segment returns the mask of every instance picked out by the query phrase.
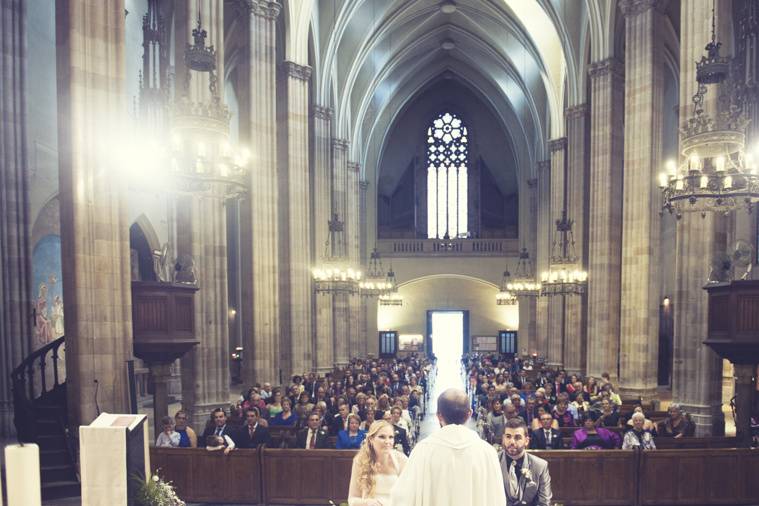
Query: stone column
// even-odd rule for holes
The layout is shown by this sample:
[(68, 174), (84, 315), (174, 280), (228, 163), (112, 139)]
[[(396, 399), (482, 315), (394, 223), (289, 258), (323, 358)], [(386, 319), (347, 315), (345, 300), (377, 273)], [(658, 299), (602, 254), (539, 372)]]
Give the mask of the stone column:
[(26, 53), (26, 20), (25, 3), (21, 0), (3, 1), (0, 7), (0, 24), (3, 28), (3, 49), (0, 53), (0, 110), (2, 114), (0, 137), (0, 257), (0, 342), (4, 344), (0, 348), (0, 436), (7, 437), (15, 434), (10, 377), (11, 372), (29, 353), (33, 328), (32, 317), (31, 260), (29, 202), (29, 182), (26, 138), (25, 87), (27, 58)]
[(756, 364), (734, 364), (735, 376), (736, 404), (736, 433), (740, 447), (749, 448), (751, 445), (751, 415), (754, 404), (754, 398), (756, 394), (756, 386), (753, 380), (753, 376), (756, 369)]
[(655, 177), (661, 165), (661, 114), (663, 85), (660, 59), (663, 51), (657, 41), (663, 16), (659, 10), (666, 3), (656, 0), (626, 0), (620, 3), (626, 22), (625, 117), (621, 292), (620, 387), (624, 397), (650, 400), (656, 395), (659, 318), (658, 312), (659, 280), (658, 276), (660, 199)]
[[(350, 354), (350, 295), (344, 292), (333, 294), (333, 320), (334, 352), (335, 365), (344, 365), (349, 362)], [(347, 207), (347, 180), (348, 176), (347, 159), (348, 141), (341, 139), (333, 139), (332, 193), (333, 203), (333, 211), (345, 224)], [(347, 227), (344, 227), (344, 232), (335, 236), (336, 241), (343, 241), (333, 245), (333, 254), (348, 258), (347, 238), (348, 234)]]
[[(587, 197), (586, 193), (587, 149), (587, 106), (583, 104), (566, 110), (568, 171), (567, 178), (567, 199), (568, 217), (575, 221), (572, 228), (578, 267), (586, 268), (585, 231), (585, 222)], [(565, 315), (563, 363), (569, 374), (584, 373), (586, 364), (587, 326), (586, 316), (587, 306), (587, 295), (566, 297)]]
[(279, 358), (279, 308), (278, 179), (276, 145), (276, 20), (281, 8), (277, 1), (250, 2), (249, 25), (249, 65), (248, 82), (251, 106), (247, 112), (248, 134), (246, 141), (254, 158), (251, 174), (247, 216), (242, 221), (242, 230), (249, 230), (248, 240), (243, 243), (243, 257), (247, 259), (244, 265), (243, 300), (243, 380), (245, 384), (278, 380)]
[[(332, 115), (332, 109), (315, 105), (313, 109), (314, 127), (314, 184), (313, 200), (315, 249), (316, 264), (324, 262), (332, 252), (325, 250), (329, 236), (328, 223), (331, 218), (332, 206), (331, 191), (332, 187), (331, 172), (331, 143), (330, 126)], [(318, 372), (322, 373), (331, 370), (334, 362), (333, 319), (332, 295), (320, 293), (316, 295), (315, 306), (316, 345), (315, 352), (315, 365)]]
[[(672, 388), (673, 401), (680, 403), (691, 416), (696, 424), (696, 436), (719, 435), (724, 432), (724, 421), (721, 409), (721, 358), (702, 342), (707, 337), (708, 306), (708, 294), (702, 288), (708, 274), (711, 260), (715, 250), (724, 250), (724, 237), (720, 238), (720, 245), (715, 239), (716, 233), (725, 234), (725, 218), (709, 214), (704, 219), (697, 213), (685, 213), (676, 226), (676, 249), (675, 253), (676, 287), (673, 300), (674, 314), (674, 334)], [(680, 73), (680, 125), (684, 125), (693, 113), (691, 98), (697, 90), (695, 62), (704, 54), (704, 44), (711, 38), (711, 4), (699, 2), (684, 2), (681, 6), (682, 27), (689, 27), (681, 36)], [(715, 109), (717, 91), (716, 86), (710, 85), (703, 108), (711, 115)], [(717, 20), (730, 15), (727, 2), (717, 2)]]
[[(359, 224), (359, 257), (364, 264), (367, 257), (368, 244), (367, 237), (367, 192), (369, 184), (367, 180), (360, 180), (358, 184), (359, 192), (359, 213), (360, 217)], [(359, 322), (359, 332), (358, 339), (359, 343), (358, 356), (364, 358), (368, 355), (368, 340), (369, 336), (368, 327), (369, 321), (368, 312), (370, 307), (376, 307), (377, 298), (362, 298), (361, 302)]]
[(114, 127), (123, 124), (127, 107), (124, 94), (124, 0), (95, 1), (69, 0), (56, 3), (56, 25), (58, 78), (59, 190), (61, 210), (61, 230), (66, 348), (67, 395), (70, 427), (91, 423), (99, 410), (115, 413), (126, 412), (130, 406), (125, 362), (132, 358), (132, 340), (129, 243), (123, 180), (124, 171), (115, 169), (112, 148)]
[[(550, 229), (549, 256), (560, 253), (553, 248), (554, 241), (561, 240), (556, 231), (555, 221), (562, 219), (562, 212), (566, 209), (565, 170), (565, 160), (567, 148), (567, 138), (563, 137), (549, 141), (549, 149), (551, 154), (550, 183)], [(554, 367), (563, 365), (564, 346), (565, 296), (550, 296), (548, 300), (548, 335), (547, 364)], [(549, 265), (554, 263), (551, 259)]]
[(592, 64), (589, 73), (591, 85), (589, 212), (588, 243), (588, 260), (589, 272), (587, 297), (588, 301), (587, 330), (587, 374), (598, 378), (606, 371), (616, 383), (618, 375), (621, 293), (622, 195), (623, 190), (624, 82), (623, 67), (617, 60), (610, 58)]
[(288, 252), (289, 264), (285, 274), (289, 284), (289, 311), (290, 322), (289, 329), (291, 369), (285, 372), (285, 377), (295, 374), (307, 373), (313, 370), (313, 353), (312, 297), (311, 272), (312, 262), (310, 241), (311, 233), (310, 199), (311, 195), (308, 154), (309, 150), (308, 91), (311, 68), (287, 61), (283, 64), (287, 77), (287, 92), (288, 172), (287, 177), (288, 203)]
[[(541, 273), (548, 269), (551, 252), (551, 226), (552, 222), (550, 210), (550, 190), (551, 186), (550, 177), (550, 160), (538, 162), (537, 195), (537, 233), (535, 258), (536, 262), (536, 278), (540, 279)], [(548, 352), (548, 298), (540, 296), (536, 302), (536, 337), (529, 353), (535, 353), (546, 359)]]
[[(525, 187), (528, 201), (527, 206), (529, 216), (524, 221), (528, 230), (520, 229), (521, 242), (528, 250), (533, 270), (532, 274), (538, 277), (540, 273), (536, 273), (536, 253), (535, 240), (537, 227), (538, 207), (538, 178), (527, 180)], [(519, 354), (523, 351), (528, 354), (532, 353), (536, 345), (537, 311), (537, 297), (520, 297), (518, 306), (519, 314)]]
[[(356, 163), (350, 161), (347, 165), (347, 176), (345, 228), (348, 251), (348, 259), (351, 265), (358, 266), (362, 265), (360, 257), (360, 190), (359, 186), (360, 166)], [(358, 357), (361, 353), (361, 320), (362, 296), (355, 294), (349, 298), (349, 358)]]

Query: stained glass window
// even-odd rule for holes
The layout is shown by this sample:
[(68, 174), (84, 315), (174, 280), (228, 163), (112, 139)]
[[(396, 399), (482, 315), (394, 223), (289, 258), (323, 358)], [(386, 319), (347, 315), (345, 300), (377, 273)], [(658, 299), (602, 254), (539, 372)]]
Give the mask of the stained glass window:
[(446, 112), (439, 115), (427, 129), (427, 142), (428, 238), (443, 238), (447, 234), (449, 238), (465, 237), (468, 231), (467, 196), (468, 131), (460, 119), (454, 114)]

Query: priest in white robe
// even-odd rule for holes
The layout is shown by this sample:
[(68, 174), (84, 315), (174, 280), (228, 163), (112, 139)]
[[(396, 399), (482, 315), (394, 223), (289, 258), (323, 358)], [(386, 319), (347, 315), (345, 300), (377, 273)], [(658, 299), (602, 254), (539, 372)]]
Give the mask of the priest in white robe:
[(438, 399), (438, 419), (442, 428), (418, 443), (412, 452), (402, 473), (397, 480), (392, 492), (392, 506), (450, 506), (473, 505), (506, 505), (504, 484), (497, 453), (493, 447), (478, 437), (474, 431), (464, 426), (471, 415), (468, 398), (464, 390), (450, 389), (442, 393)]

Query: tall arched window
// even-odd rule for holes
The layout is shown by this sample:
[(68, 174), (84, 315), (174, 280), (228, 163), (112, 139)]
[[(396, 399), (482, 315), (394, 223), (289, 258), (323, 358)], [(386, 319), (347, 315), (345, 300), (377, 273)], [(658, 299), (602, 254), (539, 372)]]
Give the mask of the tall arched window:
[(468, 135), (467, 128), (455, 114), (446, 112), (439, 115), (432, 123), (427, 132), (427, 157), (428, 225), (427, 230), (428, 238), (442, 238), (446, 236), (453, 238), (467, 235), (468, 229), (467, 202), (467, 187)]

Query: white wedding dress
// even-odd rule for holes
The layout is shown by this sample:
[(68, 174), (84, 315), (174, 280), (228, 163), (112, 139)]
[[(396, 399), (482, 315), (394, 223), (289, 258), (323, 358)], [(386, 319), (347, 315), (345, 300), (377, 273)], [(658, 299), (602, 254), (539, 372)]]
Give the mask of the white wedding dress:
[(397, 480), (398, 476), (397, 474), (378, 474), (375, 478), (376, 482), (375, 487), (374, 497), (382, 502), (383, 506), (392, 506), (391, 497), (391, 492), (394, 485)]

